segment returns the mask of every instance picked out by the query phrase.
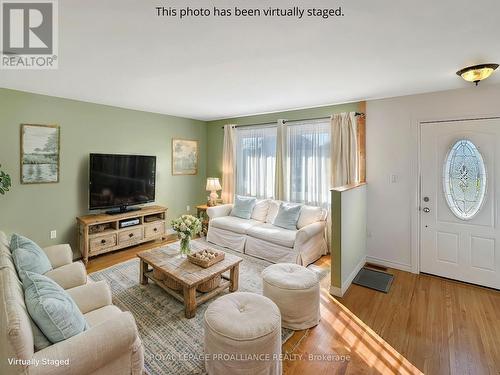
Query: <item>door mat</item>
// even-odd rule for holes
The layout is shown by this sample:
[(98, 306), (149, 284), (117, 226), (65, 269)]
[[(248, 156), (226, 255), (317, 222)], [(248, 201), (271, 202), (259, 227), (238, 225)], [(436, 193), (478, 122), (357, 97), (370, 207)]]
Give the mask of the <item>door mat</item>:
[(391, 274), (384, 272), (378, 271), (363, 267), (358, 273), (354, 279), (352, 283), (359, 285), (382, 292), (387, 293), (391, 286), (394, 276)]

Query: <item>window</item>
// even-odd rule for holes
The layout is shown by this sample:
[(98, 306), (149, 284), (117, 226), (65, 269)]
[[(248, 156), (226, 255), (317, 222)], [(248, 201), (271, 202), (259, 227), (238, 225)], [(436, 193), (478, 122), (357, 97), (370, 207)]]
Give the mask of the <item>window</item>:
[(314, 120), (291, 122), (287, 123), (286, 136), (286, 162), (285, 185), (285, 199), (290, 201), (297, 202), (319, 206), (327, 207), (330, 195), (331, 173), (331, 127), (329, 118), (328, 119)]
[(240, 128), (236, 129), (236, 194), (256, 197), (260, 199), (274, 197), (275, 181), (277, 128), (274, 124), (269, 126), (249, 127)]
[(474, 217), (480, 210), (485, 197), (486, 189), (486, 170), (483, 158), (475, 145), (469, 140), (463, 139), (456, 142), (450, 150), (445, 161), (443, 173), (444, 191), (447, 203), (454, 215), (463, 220), (468, 220)]

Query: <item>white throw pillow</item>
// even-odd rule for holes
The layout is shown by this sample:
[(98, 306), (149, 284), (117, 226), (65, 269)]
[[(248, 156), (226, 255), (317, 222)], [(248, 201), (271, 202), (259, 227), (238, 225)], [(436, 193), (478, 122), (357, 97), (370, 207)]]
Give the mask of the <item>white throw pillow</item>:
[(265, 220), (266, 223), (273, 223), (278, 213), (281, 202), (282, 201), (274, 200), (270, 200), (269, 203), (268, 211), (267, 216)]
[(315, 222), (323, 220), (324, 213), (323, 209), (319, 207), (309, 206), (302, 206), (302, 207), (299, 218), (297, 223), (297, 227), (300, 229), (306, 226)]
[(268, 198), (263, 200), (258, 200), (255, 206), (254, 207), (251, 217), (251, 219), (253, 219), (261, 222), (265, 222), (267, 217), (269, 206), (269, 202)]

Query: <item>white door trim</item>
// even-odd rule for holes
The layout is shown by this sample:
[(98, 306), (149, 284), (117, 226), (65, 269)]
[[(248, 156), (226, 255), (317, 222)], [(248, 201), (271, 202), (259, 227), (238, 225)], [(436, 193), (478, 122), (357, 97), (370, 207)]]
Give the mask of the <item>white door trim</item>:
[(421, 200), (420, 196), (421, 166), (421, 150), (422, 142), (421, 137), (422, 125), (427, 124), (436, 124), (448, 122), (455, 122), (474, 121), (500, 119), (500, 114), (489, 114), (487, 115), (476, 115), (456, 117), (443, 117), (436, 119), (420, 119), (413, 122), (412, 127), (414, 154), (415, 155), (411, 162), (410, 169), (410, 178), (414, 182), (411, 186), (410, 199), (409, 203), (410, 207), (411, 216), (410, 220), (411, 224), (410, 242), (411, 250), (411, 273), (420, 273), (420, 221), (420, 214), (421, 216), (420, 205)]

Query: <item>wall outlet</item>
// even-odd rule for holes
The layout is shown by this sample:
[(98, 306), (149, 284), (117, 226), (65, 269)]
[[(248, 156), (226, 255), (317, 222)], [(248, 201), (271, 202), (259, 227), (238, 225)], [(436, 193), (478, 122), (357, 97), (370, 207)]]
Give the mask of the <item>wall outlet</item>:
[(187, 205), (186, 207), (186, 211), (189, 212), (191, 209), (190, 205)]
[(51, 230), (50, 233), (50, 239), (56, 239), (57, 235), (57, 234), (56, 230)]

